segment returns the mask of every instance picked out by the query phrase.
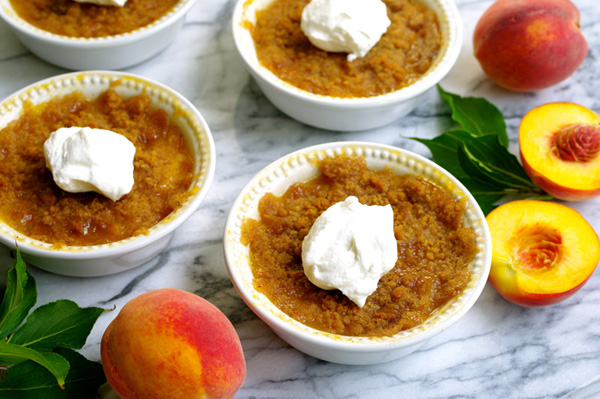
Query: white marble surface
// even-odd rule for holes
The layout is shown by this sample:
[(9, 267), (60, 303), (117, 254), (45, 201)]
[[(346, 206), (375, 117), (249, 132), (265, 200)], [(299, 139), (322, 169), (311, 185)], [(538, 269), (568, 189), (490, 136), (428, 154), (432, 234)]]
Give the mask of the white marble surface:
[[(345, 366), (327, 363), (304, 355), (283, 342), (243, 304), (229, 280), (223, 259), (222, 236), (226, 217), (235, 196), (253, 175), (276, 158), (301, 147), (336, 140), (365, 140), (400, 146), (430, 156), (425, 146), (402, 138), (409, 136), (434, 137), (451, 124), (448, 111), (435, 91), (430, 92), (425, 103), (408, 116), (389, 126), (372, 131), (345, 133), (323, 131), (302, 125), (279, 112), (263, 95), (243, 67), (234, 51), (229, 22), (234, 0), (197, 1), (175, 42), (155, 58), (127, 70), (164, 83), (186, 96), (202, 112), (213, 132), (218, 157), (214, 183), (202, 206), (179, 231), (167, 251), (156, 259), (136, 269), (114, 276), (86, 279), (65, 277), (30, 268), (37, 281), (40, 304), (63, 298), (71, 299), (83, 306), (122, 307), (128, 300), (148, 290), (163, 287), (174, 287), (196, 293), (219, 307), (234, 323), (242, 342), (247, 362), (247, 380), (235, 398), (595, 398), (600, 397), (600, 272), (596, 271), (586, 286), (572, 298), (551, 307), (528, 309), (507, 303), (488, 285), (479, 300), (463, 320), (427, 343), (423, 349), (403, 359), (375, 366)], [(582, 15), (582, 29), (590, 46), (589, 55), (579, 70), (570, 78), (554, 87), (534, 93), (518, 94), (499, 89), (485, 77), (472, 54), (471, 38), (475, 22), (492, 1), (456, 0), (464, 21), (465, 35), (464, 47), (457, 64), (442, 83), (444, 89), (463, 95), (486, 97), (504, 111), (514, 151), (518, 124), (525, 112), (537, 105), (553, 101), (573, 101), (600, 112), (600, 10), (595, 0), (574, 0)], [(0, 21), (0, 99), (34, 82), (66, 71), (39, 60), (23, 47), (4, 23)], [(102, 314), (82, 352), (89, 358), (99, 360), (99, 344), (101, 335), (115, 313)], [(600, 198), (572, 205), (596, 228), (600, 232)], [(103, 389), (103, 396), (114, 397), (110, 390)]]

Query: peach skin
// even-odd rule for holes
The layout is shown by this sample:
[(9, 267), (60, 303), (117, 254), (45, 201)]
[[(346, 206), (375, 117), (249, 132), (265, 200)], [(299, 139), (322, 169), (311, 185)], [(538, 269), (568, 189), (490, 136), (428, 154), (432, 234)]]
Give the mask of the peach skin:
[(115, 392), (123, 399), (220, 399), (233, 397), (243, 384), (247, 372), (240, 340), (233, 326), (224, 314), (212, 304), (196, 295), (177, 289), (157, 289), (143, 294), (129, 301), (105, 330), (101, 343), (101, 357), (107, 380)]
[(588, 54), (587, 43), (579, 28), (579, 12), (575, 5), (568, 0), (497, 0), (484, 13), (476, 25), (473, 36), (474, 54), (488, 77), (502, 87), (515, 91), (534, 91), (552, 86), (567, 78), (577, 70)]

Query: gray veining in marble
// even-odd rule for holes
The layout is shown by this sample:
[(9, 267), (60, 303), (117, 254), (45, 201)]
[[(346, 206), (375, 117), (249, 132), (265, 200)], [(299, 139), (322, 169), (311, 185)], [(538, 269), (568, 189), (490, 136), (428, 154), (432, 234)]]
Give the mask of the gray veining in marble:
[[(225, 220), (234, 198), (253, 175), (278, 157), (305, 146), (339, 140), (366, 140), (400, 146), (429, 157), (427, 148), (405, 137), (434, 137), (450, 126), (449, 110), (432, 90), (424, 103), (410, 115), (388, 126), (372, 131), (345, 133), (323, 131), (300, 124), (275, 109), (246, 72), (234, 51), (229, 22), (234, 0), (197, 1), (175, 42), (155, 58), (126, 70), (163, 83), (182, 93), (201, 111), (213, 132), (217, 153), (217, 167), (213, 185), (200, 209), (181, 227), (167, 251), (141, 267), (114, 276), (84, 279), (54, 275), (32, 267), (30, 271), (36, 279), (39, 293), (38, 305), (66, 297), (83, 306), (116, 307), (116, 311), (101, 316), (82, 351), (89, 359), (100, 360), (99, 345), (103, 330), (127, 301), (148, 290), (164, 287), (180, 288), (200, 295), (219, 307), (233, 322), (241, 338), (247, 362), (247, 380), (235, 398), (288, 399), (303, 398), (529, 398), (600, 398), (600, 271), (596, 271), (586, 286), (572, 298), (551, 307), (532, 309), (521, 308), (505, 301), (488, 285), (479, 300), (463, 320), (427, 343), (420, 351), (400, 360), (373, 366), (345, 366), (327, 363), (302, 354), (283, 342), (245, 306), (230, 282), (224, 265), (222, 238)], [(492, 1), (457, 0), (465, 31), (464, 45), (457, 64), (441, 84), (446, 90), (464, 95), (485, 97), (499, 107), (506, 116), (512, 150), (516, 151), (517, 128), (523, 114), (535, 106), (552, 101), (572, 101), (600, 112), (600, 8), (595, 0), (574, 0), (582, 15), (581, 27), (590, 47), (587, 59), (573, 76), (554, 87), (533, 93), (517, 94), (501, 89), (486, 78), (472, 54), (471, 38), (476, 21)], [(0, 22), (0, 98), (37, 81), (66, 71), (39, 60), (23, 47), (4, 23)], [(600, 198), (571, 204), (600, 232)], [(0, 266), (3, 275), (9, 264), (6, 248), (0, 248)], [(106, 385), (99, 395), (106, 398), (116, 398)]]

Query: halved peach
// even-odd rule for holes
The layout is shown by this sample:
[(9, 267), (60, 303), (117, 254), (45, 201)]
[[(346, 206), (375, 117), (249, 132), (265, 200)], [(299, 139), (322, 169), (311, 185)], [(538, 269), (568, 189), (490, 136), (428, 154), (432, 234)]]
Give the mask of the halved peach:
[(521, 306), (545, 306), (565, 300), (579, 290), (588, 280), (594, 271), (600, 259), (600, 240), (592, 227), (576, 210), (558, 203), (533, 200), (519, 200), (503, 204), (488, 214), (486, 218), (490, 229), (492, 241), (492, 264), (488, 282), (506, 299)]
[(533, 181), (545, 191), (556, 198), (568, 201), (580, 201), (600, 195), (600, 115), (580, 105), (564, 102), (543, 104), (531, 110), (523, 117), (519, 129), (520, 154), (524, 169)]

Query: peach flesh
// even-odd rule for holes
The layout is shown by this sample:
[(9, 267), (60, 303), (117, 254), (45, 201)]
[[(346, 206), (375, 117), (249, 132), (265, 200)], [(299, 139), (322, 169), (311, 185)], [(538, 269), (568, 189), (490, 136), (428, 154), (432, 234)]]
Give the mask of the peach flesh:
[(245, 361), (238, 336), (228, 319), (218, 308), (196, 295), (178, 289), (159, 289), (142, 294), (127, 303), (106, 330), (102, 338), (101, 353), (103, 366), (108, 382), (116, 393), (123, 399), (219, 399), (232, 397), (243, 384), (246, 373)]
[(486, 217), (492, 237), (493, 254), (489, 282), (506, 300), (524, 306), (543, 306), (563, 301), (579, 290), (588, 280), (594, 271), (600, 259), (600, 241), (594, 230), (580, 214), (571, 208), (558, 203), (529, 200), (509, 202), (498, 207)]
[(579, 28), (579, 11), (573, 3), (567, 0), (497, 0), (484, 13), (476, 25), (473, 36), (474, 53), (487, 76), (502, 87), (515, 91), (534, 91), (555, 85), (575, 72), (586, 58), (588, 51), (587, 43)]
[(559, 199), (570, 201), (580, 201), (600, 195), (600, 115), (580, 105), (564, 102), (545, 104), (532, 109), (523, 117), (519, 129), (519, 138), (520, 154), (524, 170), (537, 185), (549, 194)]
[(561, 252), (562, 238), (559, 231), (543, 225), (537, 225), (535, 226), (528, 226), (519, 231), (515, 234), (514, 241), (515, 254), (514, 255), (514, 267), (521, 269), (525, 271), (531, 269), (541, 270), (550, 268), (560, 261), (561, 257)]

